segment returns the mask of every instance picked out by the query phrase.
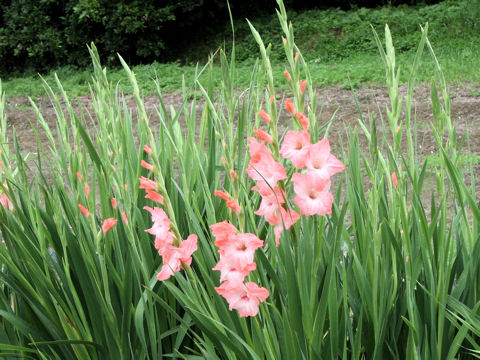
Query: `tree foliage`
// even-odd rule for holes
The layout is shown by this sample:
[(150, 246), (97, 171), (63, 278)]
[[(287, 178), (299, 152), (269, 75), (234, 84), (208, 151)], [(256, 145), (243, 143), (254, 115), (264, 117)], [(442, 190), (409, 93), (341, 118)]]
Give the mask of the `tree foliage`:
[[(176, 50), (188, 48), (189, 44), (201, 41), (201, 36), (208, 36), (223, 28), (228, 20), (227, 2), (223, 0), (123, 0), (119, 1), (99, 0), (0, 0), (0, 55), (3, 60), (0, 64), (0, 74), (4, 75), (14, 70), (32, 69), (36, 71), (68, 64), (84, 66), (88, 63), (86, 44), (94, 42), (108, 63), (117, 62), (116, 53), (119, 53), (131, 63), (176, 60)], [(330, 6), (346, 8), (353, 6), (371, 6), (402, 3), (415, 3), (417, 0), (329, 0), (325, 1), (313, 0), (290, 0), (286, 6), (296, 10), (309, 8)], [(231, 0), (230, 4), (234, 17), (240, 18), (251, 17), (267, 12), (272, 13), (275, 6), (274, 1), (268, 0), (249, 1)]]

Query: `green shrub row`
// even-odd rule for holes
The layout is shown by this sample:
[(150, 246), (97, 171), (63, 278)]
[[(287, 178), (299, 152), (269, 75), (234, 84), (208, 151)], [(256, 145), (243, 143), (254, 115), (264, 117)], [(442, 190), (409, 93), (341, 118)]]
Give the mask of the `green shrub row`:
[[(94, 42), (108, 65), (115, 64), (117, 52), (132, 64), (179, 60), (183, 62), (204, 60), (211, 51), (226, 42), (230, 43), (231, 32), (228, 20), (227, 2), (222, 0), (147, 1), (143, 0), (125, 0), (112, 2), (104, 0), (0, 0), (0, 7), (0, 56), (0, 76), (5, 77), (15, 71), (31, 70), (36, 72), (67, 65), (88, 66), (86, 44)], [(383, 24), (391, 21), (392, 17), (405, 34), (417, 31), (416, 25), (431, 19), (444, 24), (464, 24), (465, 16), (472, 15), (471, 11), (464, 11), (470, 1), (456, 1), (421, 10), (404, 7), (398, 9), (390, 7), (382, 10), (371, 10), (361, 9), (357, 11), (334, 10), (310, 10), (304, 13), (292, 13), (291, 15), (300, 35), (298, 43), (314, 55), (342, 57), (361, 43), (360, 49), (373, 48), (367, 23)], [(269, 1), (263, 0), (252, 2), (232, 0), (230, 4), (233, 17), (239, 19), (239, 37), (242, 41), (238, 53), (241, 59), (250, 58), (256, 53), (255, 44), (250, 40), (244, 40), (249, 33), (243, 18), (258, 19), (256, 25), (268, 41), (273, 40), (280, 35), (273, 28), (276, 18)], [(383, 5), (403, 3), (412, 4), (417, 0), (371, 0), (367, 1), (349, 0), (314, 1), (310, 0), (292, 1), (285, 4), (294, 11), (330, 6), (346, 9), (350, 7)], [(280, 56), (281, 49), (276, 49), (273, 58)], [(362, 35), (352, 38), (353, 29)], [(455, 28), (462, 29), (470, 23)], [(407, 36), (404, 40), (411, 44)]]

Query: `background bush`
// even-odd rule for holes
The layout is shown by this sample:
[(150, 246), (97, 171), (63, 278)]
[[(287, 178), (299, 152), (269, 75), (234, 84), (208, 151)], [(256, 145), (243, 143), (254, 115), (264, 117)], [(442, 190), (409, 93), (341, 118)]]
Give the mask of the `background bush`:
[[(114, 2), (106, 0), (0, 0), (0, 54), (2, 61), (0, 65), (0, 75), (4, 77), (14, 71), (39, 71), (68, 64), (84, 66), (88, 63), (85, 45), (93, 41), (109, 64), (115, 63), (117, 51), (132, 64), (156, 61), (170, 61), (179, 59), (183, 62), (202, 60), (214, 48), (223, 42), (225, 34), (230, 35), (227, 6), (225, 0), (184, 0), (180, 1), (166, 0), (123, 0)], [(308, 41), (335, 41), (341, 34), (341, 41), (348, 42), (348, 21), (357, 21), (342, 13), (351, 7), (408, 4), (416, 4), (418, 0), (336, 0), (322, 1), (306, 0), (296, 1), (290, 0), (285, 4), (293, 11), (317, 8), (337, 7), (343, 10), (331, 10), (326, 13), (329, 17), (303, 26), (313, 26), (316, 35)], [(273, 14), (272, 1), (263, 0), (255, 1), (231, 0), (232, 15), (237, 19), (256, 18)], [(254, 54), (255, 45), (248, 43), (240, 53), (240, 58), (248, 58)], [(271, 15), (263, 29), (267, 31), (266, 38), (276, 33), (268, 34), (269, 26), (277, 20)], [(344, 21), (347, 28), (339, 32), (328, 26), (333, 20), (340, 29)], [(427, 4), (439, 2), (434, 0), (422, 1)], [(384, 16), (374, 22), (385, 22)], [(366, 28), (371, 19), (364, 19)], [(368, 40), (366, 46), (373, 47), (372, 42)], [(348, 46), (358, 46), (350, 41)], [(356, 37), (360, 41), (364, 41), (363, 37)], [(213, 40), (205, 42), (206, 37)], [(248, 33), (246, 26), (243, 32)]]

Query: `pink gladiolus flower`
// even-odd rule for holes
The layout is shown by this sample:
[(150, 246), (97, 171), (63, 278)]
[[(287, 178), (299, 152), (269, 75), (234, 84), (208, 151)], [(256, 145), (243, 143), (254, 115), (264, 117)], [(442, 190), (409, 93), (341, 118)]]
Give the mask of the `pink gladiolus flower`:
[(294, 58), (296, 62), (298, 61), (299, 57), (299, 53), (297, 52), (296, 51)]
[(116, 209), (117, 205), (117, 202), (115, 198), (111, 198), (111, 205), (113, 209)]
[(220, 282), (227, 281), (239, 283), (242, 283), (247, 275), (252, 271), (256, 270), (257, 267), (255, 262), (240, 265), (235, 262), (232, 262), (228, 256), (221, 256), (220, 260), (212, 270), (217, 270), (221, 272), (220, 278)]
[(232, 199), (230, 199), (226, 201), (226, 206), (235, 212), (236, 212), (238, 216), (240, 213), (241, 208), (239, 204), (234, 200)]
[(153, 224), (152, 228), (145, 230), (147, 232), (155, 236), (154, 248), (158, 250), (159, 255), (163, 256), (168, 249), (172, 246), (174, 237), (170, 229), (171, 222), (163, 209), (157, 207), (151, 208), (145, 205), (144, 209), (150, 212), (152, 217)]
[(140, 182), (139, 190), (140, 189), (151, 190), (155, 190), (154, 191), (158, 189), (158, 184), (154, 181), (143, 176), (139, 178)]
[(310, 145), (309, 155), (306, 161), (306, 165), (308, 172), (313, 175), (325, 178), (328, 178), (333, 175), (344, 170), (345, 167), (343, 163), (338, 160), (335, 156), (330, 153), (330, 147), (328, 139), (324, 139), (314, 144)]
[(77, 172), (76, 175), (79, 181), (81, 182), (82, 180), (82, 174), (79, 172)]
[(145, 161), (143, 160), (141, 160), (141, 166), (146, 169), (150, 171), (153, 171), (153, 166)]
[(298, 132), (292, 131), (288, 131), (284, 138), (283, 142), (281, 146), (280, 153), (283, 157), (291, 160), (294, 166), (298, 169), (302, 169), (305, 165), (309, 155), (310, 141), (310, 135), (307, 130), (303, 130)]
[(227, 161), (225, 157), (222, 157), (221, 160), (223, 165), (226, 165)]
[(285, 109), (290, 113), (293, 115), (294, 115), (296, 111), (295, 112), (295, 107), (291, 99), (287, 99), (286, 101), (285, 99)]
[(264, 181), (273, 186), (280, 180), (288, 178), (284, 167), (279, 163), (275, 162), (269, 149), (264, 144), (259, 142), (254, 138), (251, 137), (247, 139), (249, 142), (249, 149), (251, 157), (251, 160), (247, 169), (247, 173), (253, 180), (260, 181)]
[(234, 179), (235, 181), (236, 175), (235, 171), (231, 170), (230, 172), (230, 176), (233, 181)]
[(85, 184), (84, 189), (86, 197), (89, 197), (90, 189), (88, 184)]
[(258, 314), (258, 309), (259, 303), (265, 301), (269, 297), (269, 292), (267, 289), (258, 287), (258, 285), (252, 282), (248, 282), (245, 284), (226, 281), (220, 286), (215, 288), (216, 291), (228, 301), (230, 310), (238, 310), (240, 317), (255, 316)]
[(257, 138), (267, 143), (272, 144), (273, 140), (272, 136), (266, 132), (261, 129), (256, 129), (258, 130), (254, 130), (254, 133)]
[(273, 94), (272, 96), (271, 94), (269, 100), (270, 100), (270, 104), (273, 104), (274, 98)]
[(300, 92), (302, 96), (304, 94), (307, 83), (307, 81), (305, 80), (300, 80)]
[(263, 110), (260, 110), (258, 113), (258, 114), (265, 122), (269, 123), (271, 120), (270, 116)]
[(158, 203), (163, 204), (164, 199), (163, 196), (156, 192), (152, 190), (148, 189), (146, 189), (146, 194), (145, 198), (146, 198)]
[(259, 209), (254, 213), (257, 215), (264, 216), (267, 222), (272, 225), (279, 225), (279, 211), (282, 206), (285, 202), (286, 194), (282, 192), (278, 186), (276, 186), (272, 189), (262, 182), (258, 182), (256, 187), (253, 187), (252, 190), (258, 191), (262, 197), (262, 200), (260, 204)]
[(197, 239), (198, 239), (196, 234), (191, 234), (188, 238), (181, 243), (179, 247), (170, 246), (163, 256), (163, 265), (161, 270), (157, 276), (158, 281), (163, 281), (167, 279), (175, 273), (181, 270), (182, 264), (190, 267), (192, 260), (192, 255), (197, 249)]
[(164, 232), (169, 231), (171, 222), (164, 210), (158, 207), (151, 208), (147, 206), (142, 209), (149, 211), (151, 215), (153, 224), (152, 228), (145, 231), (153, 235), (158, 236), (162, 236)]
[(286, 69), (284, 72), (285, 79), (286, 77), (287, 82), (290, 82), (291, 81), (291, 77), (288, 71)]
[(149, 155), (153, 154), (152, 153), (152, 149), (147, 145), (143, 145), (145, 146), (143, 148), (145, 152)]
[(212, 230), (212, 234), (215, 238), (216, 240), (215, 244), (217, 247), (217, 240), (220, 244), (221, 243), (228, 240), (229, 237), (234, 236), (236, 235), (237, 229), (231, 224), (227, 221), (223, 221), (209, 226)]
[(214, 195), (224, 200), (228, 200), (230, 199), (229, 195), (224, 192), (219, 190), (215, 190), (214, 193)]
[(113, 218), (106, 218), (103, 223), (102, 228), (104, 235), (116, 224), (118, 220)]
[(393, 172), (391, 176), (392, 182), (395, 187), (398, 185), (398, 181), (396, 172)]
[(90, 213), (83, 205), (79, 204), (78, 205), (78, 206), (82, 214), (86, 217), (88, 217)]
[(255, 250), (263, 246), (264, 242), (255, 235), (250, 233), (243, 233), (227, 237), (223, 240), (216, 240), (215, 244), (219, 249), (220, 254), (229, 258), (229, 261), (239, 268), (245, 265), (253, 262)]
[(302, 125), (303, 129), (308, 129), (309, 125), (309, 118), (304, 115), (303, 113), (299, 112), (296, 113), (297, 118), (301, 125)]
[(331, 214), (333, 198), (329, 191), (331, 182), (327, 179), (307, 174), (296, 173), (291, 176), (294, 183), (294, 190), (297, 195), (294, 200), (295, 204), (299, 207), (301, 214), (308, 216), (316, 214), (320, 215)]

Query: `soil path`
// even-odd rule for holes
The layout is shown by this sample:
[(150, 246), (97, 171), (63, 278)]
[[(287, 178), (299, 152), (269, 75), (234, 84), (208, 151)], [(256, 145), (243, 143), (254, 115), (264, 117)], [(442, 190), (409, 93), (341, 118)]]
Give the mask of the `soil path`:
[[(480, 155), (480, 96), (473, 96), (472, 86), (466, 85), (448, 88), (451, 95), (451, 107), (452, 119), (456, 125), (459, 139), (468, 134), (469, 138), (470, 152)], [(340, 138), (345, 142), (348, 128), (356, 124), (359, 116), (351, 91), (333, 87), (334, 88), (318, 89), (318, 104), (323, 104), (323, 112), (317, 116), (321, 124), (328, 121), (337, 110), (335, 120), (330, 133), (331, 143), (335, 144)], [(10, 98), (7, 102), (6, 110), (8, 134), (10, 140), (13, 127), (21, 140), (22, 152), (37, 152), (35, 132), (31, 129), (30, 122), (36, 124), (36, 117), (26, 98)], [(425, 85), (418, 85), (414, 98), (415, 113), (418, 123), (419, 155), (428, 155), (437, 151), (434, 139), (429, 124), (433, 117), (429, 99), (429, 88)], [(380, 118), (380, 111), (385, 117), (385, 108), (389, 103), (388, 94), (385, 87), (360, 88), (356, 92), (363, 114), (374, 113), (376, 120)], [(38, 100), (37, 104), (44, 117), (54, 130), (56, 118), (53, 106), (47, 98)], [(177, 109), (182, 101), (182, 96), (178, 92), (164, 95), (163, 100), (167, 107), (172, 105)], [(148, 113), (152, 115), (152, 123), (155, 124), (155, 113), (154, 106), (159, 104), (156, 96), (148, 96), (145, 100), (145, 106)], [(90, 96), (83, 96), (76, 99), (77, 107), (80, 103), (89, 108), (91, 104)], [(131, 98), (128, 102), (129, 107), (134, 108), (136, 103)], [(288, 124), (286, 117), (281, 119), (281, 125)], [(406, 86), (400, 89), (402, 95), (406, 94)], [(46, 139), (40, 130), (41, 141)]]
[[(335, 119), (328, 136), (334, 153), (340, 150), (339, 141), (348, 146), (348, 134), (354, 126), (358, 124), (359, 113), (351, 91), (338, 88), (318, 89), (318, 99), (317, 104), (323, 104), (322, 112), (316, 115), (320, 124), (328, 122), (336, 111)], [(468, 136), (468, 149), (463, 149), (480, 159), (480, 96), (475, 96), (474, 86), (466, 85), (448, 88), (451, 99), (451, 116), (454, 123), (459, 141)], [(11, 140), (14, 127), (19, 139), (22, 153), (28, 153), (35, 154), (37, 150), (36, 137), (29, 123), (36, 124), (36, 117), (26, 98), (10, 98), (6, 106), (7, 126), (7, 137)], [(418, 146), (416, 150), (418, 155), (421, 159), (432, 154), (439, 154), (429, 123), (434, 119), (430, 103), (429, 87), (425, 85), (419, 85), (416, 89), (414, 98), (413, 111), (417, 121), (417, 134)], [(359, 88), (356, 93), (363, 114), (368, 120), (368, 114), (373, 114), (376, 120), (380, 138), (382, 138), (380, 120), (382, 115), (386, 122), (385, 109), (389, 104), (388, 91), (383, 87)], [(49, 99), (44, 98), (36, 103), (43, 116), (53, 131), (57, 120), (54, 108)], [(158, 97), (150, 96), (144, 99), (145, 107), (149, 115), (152, 128), (159, 125), (155, 110), (155, 106), (159, 104)], [(168, 109), (172, 104), (177, 110), (183, 101), (181, 93), (175, 92), (163, 95), (163, 100)], [(84, 106), (88, 111), (92, 112), (91, 99), (88, 95), (76, 99), (74, 103), (76, 111)], [(280, 133), (289, 127), (291, 118), (283, 111), (279, 126)], [(364, 136), (360, 135), (360, 146), (366, 155), (369, 150)], [(136, 103), (130, 96), (127, 100), (127, 106), (135, 115)], [(455, 214), (454, 205), (451, 201), (447, 201), (449, 218)], [(480, 164), (477, 160), (474, 166), (474, 178), (480, 177)], [(426, 210), (429, 214), (430, 195), (425, 193)], [(39, 134), (41, 141), (47, 144), (47, 138), (40, 129)], [(468, 187), (471, 179), (470, 175), (465, 177), (464, 181)], [(406, 87), (401, 87), (400, 92), (403, 97), (406, 93)], [(480, 198), (480, 186), (476, 186), (477, 198)], [(95, 127), (87, 125), (87, 131), (93, 132)], [(199, 109), (203, 106), (203, 101), (199, 99), (198, 103)], [(369, 182), (365, 174), (367, 188)]]

